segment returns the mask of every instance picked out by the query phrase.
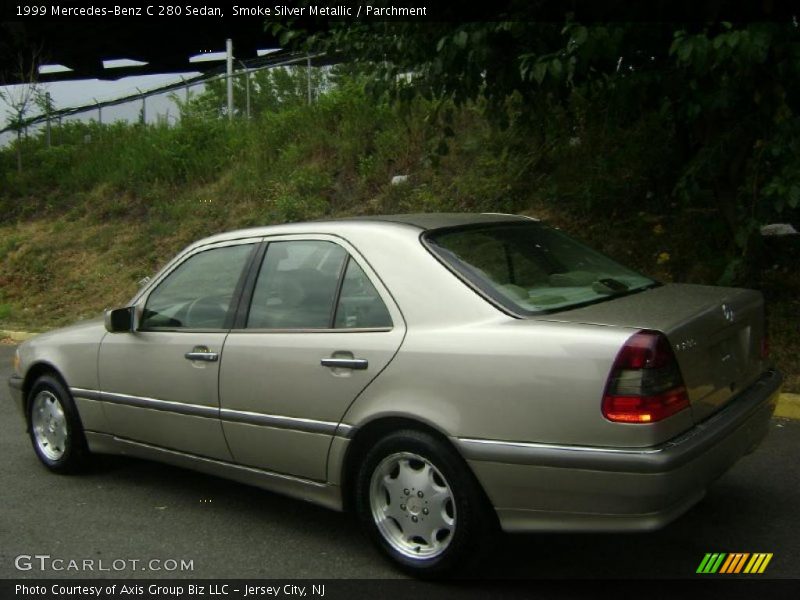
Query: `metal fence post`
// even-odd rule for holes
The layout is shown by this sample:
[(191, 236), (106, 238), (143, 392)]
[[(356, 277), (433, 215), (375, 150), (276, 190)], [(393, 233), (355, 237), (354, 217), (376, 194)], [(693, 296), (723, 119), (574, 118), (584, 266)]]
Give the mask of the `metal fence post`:
[(308, 101), (308, 105), (311, 105), (312, 101), (312, 94), (311, 71), (311, 58), (309, 55), (307, 58), (307, 85)]
[(141, 122), (145, 126), (147, 122), (146, 113), (146, 100), (147, 96), (143, 94), (143, 93), (137, 86), (137, 90), (142, 96)]
[(251, 107), (250, 84), (250, 72), (246, 67), (245, 71), (246, 83), (246, 113), (248, 121), (251, 117)]
[(226, 39), (226, 62), (227, 84), (227, 102), (228, 118), (231, 122), (233, 118), (233, 45), (232, 39)]
[(50, 116), (51, 100), (51, 96), (49, 92), (45, 92), (45, 97), (46, 121), (46, 143), (48, 148), (52, 147), (51, 146), (51, 120)]

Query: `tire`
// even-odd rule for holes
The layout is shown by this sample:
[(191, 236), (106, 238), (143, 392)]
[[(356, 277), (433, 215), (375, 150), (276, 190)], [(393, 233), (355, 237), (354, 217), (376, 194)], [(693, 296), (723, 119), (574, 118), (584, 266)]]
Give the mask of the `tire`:
[(356, 513), (367, 534), (386, 556), (405, 571), (417, 577), (432, 578), (455, 574), (481, 557), (491, 541), (497, 518), (478, 484), (461, 457), (448, 445), (430, 434), (415, 430), (401, 430), (381, 439), (364, 457), (356, 479)]
[(41, 462), (50, 470), (57, 473), (73, 473), (81, 471), (87, 465), (89, 454), (82, 426), (72, 398), (61, 382), (51, 375), (44, 375), (36, 380), (28, 396), (27, 411), (30, 437), (35, 452)]

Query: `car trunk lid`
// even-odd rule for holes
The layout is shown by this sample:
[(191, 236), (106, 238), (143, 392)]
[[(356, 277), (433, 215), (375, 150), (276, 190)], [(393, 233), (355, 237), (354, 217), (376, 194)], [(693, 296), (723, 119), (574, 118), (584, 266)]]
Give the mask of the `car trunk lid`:
[(624, 327), (634, 330), (645, 329), (660, 331), (666, 335), (675, 353), (690, 398), (693, 421), (699, 422), (718, 410), (740, 391), (756, 379), (764, 367), (761, 350), (764, 335), (763, 298), (759, 292), (744, 289), (681, 284), (667, 284), (584, 307), (531, 318), (542, 320)]

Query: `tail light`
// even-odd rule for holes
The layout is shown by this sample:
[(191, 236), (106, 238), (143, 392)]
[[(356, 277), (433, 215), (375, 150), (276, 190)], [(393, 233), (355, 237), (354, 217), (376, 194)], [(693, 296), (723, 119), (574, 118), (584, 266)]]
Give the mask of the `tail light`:
[(619, 352), (611, 370), (602, 402), (602, 414), (610, 421), (628, 423), (653, 423), (664, 419), (688, 407), (689, 400), (676, 358), (666, 337), (659, 332), (643, 330), (630, 337)]

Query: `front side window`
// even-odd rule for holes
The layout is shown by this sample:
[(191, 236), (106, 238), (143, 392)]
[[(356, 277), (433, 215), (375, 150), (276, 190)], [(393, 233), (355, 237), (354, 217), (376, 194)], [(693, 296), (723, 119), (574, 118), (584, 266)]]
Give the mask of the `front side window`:
[(529, 314), (559, 310), (599, 301), (623, 294), (635, 292), (657, 285), (653, 280), (623, 266), (556, 230), (538, 223), (499, 224), (434, 231), (427, 234), (424, 239), (431, 250), (464, 278), (497, 302), (518, 313)]
[(165, 328), (220, 329), (226, 327), (226, 321), (240, 276), (253, 248), (252, 243), (207, 250), (191, 256), (167, 276), (150, 295), (145, 306), (140, 329)]

